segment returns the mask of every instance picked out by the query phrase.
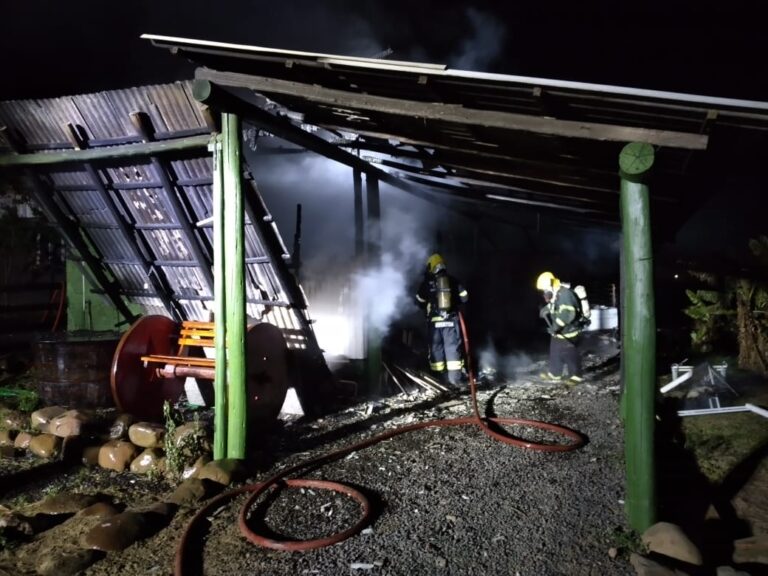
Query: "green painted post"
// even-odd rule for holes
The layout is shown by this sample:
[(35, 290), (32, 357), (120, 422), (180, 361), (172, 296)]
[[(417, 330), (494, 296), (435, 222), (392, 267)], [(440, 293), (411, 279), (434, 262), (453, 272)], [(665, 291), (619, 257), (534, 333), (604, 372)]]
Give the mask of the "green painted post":
[(228, 405), (227, 458), (244, 458), (246, 446), (246, 369), (245, 346), (246, 317), (245, 313), (244, 256), (244, 210), (241, 175), (241, 135), (239, 118), (235, 114), (223, 113), (222, 118), (222, 131), (224, 179), (224, 261), (226, 265), (226, 326)]
[(656, 384), (655, 363), (655, 328), (653, 274), (649, 192), (644, 180), (653, 165), (654, 157), (653, 147), (643, 143), (631, 143), (624, 147), (620, 155), (621, 192), (620, 197), (623, 238), (624, 317), (622, 324), (622, 342), (624, 369), (625, 452), (627, 484), (626, 508), (630, 525), (640, 533), (655, 522), (656, 511), (655, 494), (654, 433)]
[(214, 298), (215, 302), (214, 317), (215, 330), (214, 334), (215, 346), (215, 378), (214, 382), (215, 398), (214, 431), (214, 459), (226, 459), (227, 449), (227, 424), (228, 418), (226, 322), (226, 302), (225, 279), (226, 269), (224, 249), (224, 229), (223, 156), (221, 136), (218, 136), (213, 145), (213, 250)]

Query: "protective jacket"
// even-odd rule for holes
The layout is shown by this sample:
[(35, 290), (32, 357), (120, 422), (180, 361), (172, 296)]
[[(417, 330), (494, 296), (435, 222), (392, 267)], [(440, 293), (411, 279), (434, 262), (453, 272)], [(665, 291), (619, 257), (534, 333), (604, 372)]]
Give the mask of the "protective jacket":
[(462, 337), (458, 319), (459, 304), (467, 302), (468, 293), (455, 278), (448, 275), (443, 269), (435, 274), (426, 275), (416, 295), (416, 300), (425, 311), (428, 319), (430, 368), (440, 374), (447, 372), (448, 381), (452, 384), (459, 384), (464, 363), (462, 345)]
[[(426, 275), (420, 286), (416, 295), (416, 300), (425, 311), (428, 318), (431, 322), (439, 322), (457, 316), (459, 305), (468, 302), (468, 292), (456, 279), (443, 270), (435, 274)], [(440, 293), (445, 290), (444, 285), (447, 284), (448, 296), (447, 294), (448, 304), (446, 307), (446, 295)]]
[(549, 331), (554, 337), (562, 339), (569, 339), (574, 338), (579, 335), (582, 329), (581, 316), (581, 302), (574, 292), (569, 288), (565, 286), (560, 286), (553, 299), (548, 305), (549, 311)]

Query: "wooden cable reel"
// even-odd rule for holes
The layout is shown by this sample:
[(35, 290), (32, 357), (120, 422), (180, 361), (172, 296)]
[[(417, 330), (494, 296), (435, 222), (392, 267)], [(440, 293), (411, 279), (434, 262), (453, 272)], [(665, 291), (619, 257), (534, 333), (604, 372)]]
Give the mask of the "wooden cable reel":
[[(150, 315), (141, 318), (124, 334), (118, 345), (113, 359), (110, 379), (112, 394), (118, 409), (144, 419), (158, 420), (162, 418), (164, 401), (177, 402), (184, 390), (185, 377), (213, 381), (215, 373), (215, 359), (205, 357), (202, 350), (213, 347), (213, 323), (197, 322), (184, 322), (179, 324), (164, 316)], [(256, 323), (248, 327), (246, 335), (246, 378), (249, 430), (269, 427), (276, 419), (284, 401), (288, 386), (288, 353), (285, 340), (279, 328), (267, 323)]]

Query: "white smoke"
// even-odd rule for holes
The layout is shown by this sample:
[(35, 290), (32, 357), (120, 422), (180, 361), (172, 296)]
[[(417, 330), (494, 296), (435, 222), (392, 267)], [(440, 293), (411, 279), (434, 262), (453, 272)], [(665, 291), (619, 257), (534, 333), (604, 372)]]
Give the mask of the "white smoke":
[(425, 238), (428, 228), (423, 219), (418, 218), (413, 210), (407, 211), (392, 207), (385, 208), (382, 216), (381, 231), (382, 237), (380, 262), (356, 273), (353, 277), (353, 288), (369, 326), (384, 334), (394, 320), (413, 311), (415, 307), (412, 294), (407, 293), (408, 288), (424, 266), (429, 250)]
[(502, 51), (506, 33), (504, 25), (491, 15), (471, 7), (466, 10), (466, 15), (472, 29), (472, 35), (463, 41), (457, 53), (450, 58), (451, 67), (463, 70), (482, 71), (487, 70)]
[(531, 357), (524, 353), (515, 353), (503, 355), (498, 353), (493, 343), (489, 341), (478, 353), (478, 373), (483, 375), (483, 373), (510, 380), (514, 380), (519, 372), (524, 372), (529, 370), (533, 364)]

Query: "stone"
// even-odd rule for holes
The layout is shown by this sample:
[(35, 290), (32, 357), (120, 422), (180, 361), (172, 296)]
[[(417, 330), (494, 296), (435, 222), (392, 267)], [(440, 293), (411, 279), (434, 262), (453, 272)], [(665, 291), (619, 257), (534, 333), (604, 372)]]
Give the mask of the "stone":
[(0, 430), (0, 447), (9, 446), (13, 447), (15, 438), (17, 435), (17, 430)]
[(738, 564), (747, 563), (764, 564), (768, 564), (768, 535), (763, 535), (755, 536), (734, 541), (733, 561)]
[(0, 422), (0, 428), (7, 430), (24, 430), (29, 424), (29, 418), (20, 412), (12, 410), (8, 410), (5, 414)]
[(21, 512), (25, 515), (29, 516), (37, 514), (49, 514), (53, 515), (62, 514), (73, 514), (94, 504), (100, 500), (98, 496), (86, 494), (72, 493), (63, 492), (46, 498), (40, 501), (24, 506)]
[(145, 474), (153, 470), (158, 470), (158, 463), (161, 458), (161, 454), (157, 449), (148, 448), (143, 451), (131, 462), (130, 467), (131, 472), (139, 474)]
[(196, 435), (200, 436), (202, 438), (207, 438), (204, 423), (197, 421), (192, 421), (177, 427), (174, 432), (172, 440), (176, 446), (186, 441), (190, 437)]
[(99, 550), (106, 552), (121, 551), (147, 535), (148, 527), (143, 514), (126, 511), (104, 520), (85, 534), (81, 541), (81, 546), (86, 549)]
[(81, 461), (85, 466), (94, 467), (99, 465), (99, 455), (101, 446), (86, 446), (82, 452)]
[(737, 570), (730, 566), (719, 566), (716, 570), (716, 576), (752, 576), (748, 572)]
[(118, 514), (120, 511), (111, 504), (107, 502), (97, 502), (79, 511), (76, 515), (83, 517), (92, 517), (107, 518)]
[(42, 408), (32, 413), (30, 417), (31, 427), (34, 430), (45, 432), (50, 421), (54, 418), (62, 414), (66, 411), (63, 407), (57, 406), (52, 406), (50, 407)]
[(201, 455), (192, 465), (185, 468), (182, 474), (182, 479), (186, 480), (187, 479), (192, 478), (196, 478), (202, 468), (211, 461), (210, 455)]
[(61, 447), (61, 438), (48, 434), (41, 434), (32, 438), (29, 444), (29, 450), (38, 457), (49, 459), (58, 455)]
[(614, 547), (612, 547), (608, 549), (608, 554), (610, 558), (614, 559), (617, 557), (618, 553), (618, 549)]
[(75, 576), (94, 563), (100, 558), (99, 554), (95, 550), (70, 547), (62, 550), (55, 550), (39, 559), (35, 567), (37, 572), (41, 576)]
[(700, 552), (696, 546), (692, 543), (679, 526), (666, 522), (659, 522), (649, 527), (642, 535), (641, 540), (650, 552), (654, 552), (677, 560), (699, 566), (702, 565), (702, 557)]
[(689, 576), (684, 572), (669, 568), (644, 556), (634, 553), (630, 554), (630, 562), (638, 576)]
[(768, 534), (768, 499), (766, 495), (768, 491), (768, 458), (763, 458), (747, 481), (732, 499), (733, 508), (737, 516), (748, 524), (752, 535)]
[(4, 533), (7, 529), (26, 535), (33, 535), (35, 532), (34, 528), (28, 518), (3, 506), (0, 506), (0, 533)]
[(137, 448), (132, 443), (119, 440), (111, 440), (106, 443), (100, 448), (98, 458), (98, 464), (103, 468), (123, 472), (130, 464), (137, 454)]
[(147, 515), (153, 515), (160, 518), (169, 519), (177, 511), (177, 505), (167, 502), (156, 502), (150, 505), (136, 509), (135, 511)]
[(212, 461), (203, 466), (197, 476), (199, 480), (207, 479), (226, 486), (230, 484), (242, 474), (243, 470), (241, 461), (236, 459), (223, 459)]
[(178, 485), (171, 495), (167, 498), (167, 502), (181, 506), (195, 504), (205, 499), (206, 491), (203, 481), (195, 478), (189, 478)]
[(127, 439), (130, 426), (134, 424), (135, 418), (130, 414), (124, 413), (117, 416), (111, 426), (109, 432), (109, 438), (115, 440), (123, 440)]
[(28, 432), (20, 432), (16, 437), (14, 441), (14, 448), (22, 450), (27, 450), (34, 436)]
[(70, 410), (51, 419), (47, 426), (47, 432), (56, 436), (64, 438), (81, 435), (91, 421), (89, 415), (81, 411), (75, 410)]
[(128, 432), (129, 438), (132, 443), (143, 448), (156, 448), (162, 446), (165, 433), (165, 429), (161, 426), (157, 424), (145, 422), (140, 422), (130, 426)]

